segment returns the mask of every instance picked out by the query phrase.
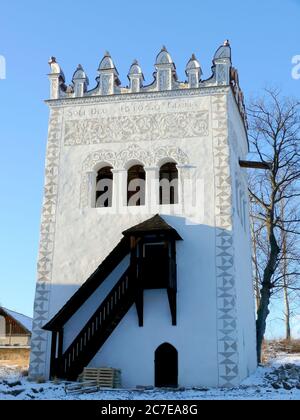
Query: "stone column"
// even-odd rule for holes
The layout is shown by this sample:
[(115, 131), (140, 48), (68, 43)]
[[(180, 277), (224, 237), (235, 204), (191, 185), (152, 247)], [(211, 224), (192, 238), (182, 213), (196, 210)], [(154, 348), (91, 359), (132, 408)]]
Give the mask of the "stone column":
[(96, 179), (97, 175), (95, 171), (89, 171), (87, 174), (87, 194), (86, 201), (87, 207), (91, 208), (95, 208), (96, 206)]
[(189, 178), (188, 177), (187, 166), (185, 165), (177, 165), (178, 173), (178, 202), (180, 209), (181, 212), (184, 213), (185, 207), (185, 200), (187, 193), (185, 189), (185, 180)]
[(157, 212), (157, 208), (159, 205), (159, 168), (157, 167), (145, 167), (144, 169), (146, 173), (146, 191), (145, 204), (150, 213), (154, 213)]
[(50, 74), (48, 75), (50, 82), (50, 99), (59, 99), (60, 93), (59, 95), (60, 87), (60, 80), (59, 82), (60, 75), (58, 74)]
[(117, 215), (119, 213), (123, 210), (123, 208), (127, 206), (127, 170), (121, 169), (114, 169), (112, 170), (113, 176), (113, 193), (112, 206)]
[(184, 214), (188, 216), (193, 216), (199, 213), (201, 209), (200, 206), (203, 205), (203, 184), (202, 180), (194, 178), (194, 170), (195, 168), (189, 165), (177, 165), (178, 173), (178, 187), (179, 201), (180, 211)]

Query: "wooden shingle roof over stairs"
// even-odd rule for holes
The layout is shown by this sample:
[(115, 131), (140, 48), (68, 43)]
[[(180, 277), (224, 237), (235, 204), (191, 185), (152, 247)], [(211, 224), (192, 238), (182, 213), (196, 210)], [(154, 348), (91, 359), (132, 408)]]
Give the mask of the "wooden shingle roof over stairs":
[(166, 234), (173, 237), (177, 240), (182, 240), (182, 239), (176, 230), (172, 227), (159, 215), (156, 215), (150, 219), (149, 219), (144, 222), (133, 227), (123, 232), (124, 237), (135, 236), (140, 236), (152, 234)]

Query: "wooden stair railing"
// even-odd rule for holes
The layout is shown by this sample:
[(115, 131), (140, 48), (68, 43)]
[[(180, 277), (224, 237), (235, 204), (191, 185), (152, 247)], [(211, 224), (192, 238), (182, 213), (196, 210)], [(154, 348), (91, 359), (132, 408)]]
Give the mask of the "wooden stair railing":
[(90, 362), (117, 326), (133, 304), (136, 296), (136, 283), (135, 276), (131, 275), (132, 271), (129, 267), (121, 278), (96, 311), (69, 347), (60, 358), (56, 359), (57, 375), (58, 377), (72, 381), (77, 379), (84, 369)]

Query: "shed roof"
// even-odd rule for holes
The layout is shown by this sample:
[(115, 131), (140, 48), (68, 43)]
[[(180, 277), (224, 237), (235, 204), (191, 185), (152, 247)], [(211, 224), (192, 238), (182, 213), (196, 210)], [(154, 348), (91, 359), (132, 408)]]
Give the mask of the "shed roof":
[(155, 215), (155, 216), (123, 232), (124, 237), (131, 236), (135, 236), (149, 234), (166, 233), (172, 236), (177, 240), (182, 240), (182, 239), (176, 230), (171, 226), (159, 215)]
[(25, 329), (30, 333), (32, 332), (32, 325), (33, 321), (32, 318), (31, 318), (27, 316), (11, 310), (3, 307), (1, 307), (2, 311), (12, 318)]

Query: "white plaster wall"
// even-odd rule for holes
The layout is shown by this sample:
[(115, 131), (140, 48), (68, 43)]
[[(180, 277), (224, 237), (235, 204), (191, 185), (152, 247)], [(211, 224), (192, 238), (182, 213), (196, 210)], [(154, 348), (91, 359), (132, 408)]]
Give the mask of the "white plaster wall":
[[(189, 138), (142, 141), (137, 141), (138, 145), (145, 150), (152, 150), (160, 146), (177, 146), (189, 156), (190, 163), (184, 174), (189, 178), (202, 181), (204, 195), (200, 204), (195, 209), (183, 210), (181, 205), (176, 207), (175, 216), (168, 216), (168, 211), (164, 208), (156, 208), (173, 227), (177, 229), (184, 241), (178, 243), (178, 327), (172, 327), (168, 302), (165, 291), (148, 291), (145, 295), (145, 328), (139, 329), (135, 308), (132, 308), (92, 362), (93, 366), (110, 366), (122, 369), (124, 386), (134, 386), (138, 384), (153, 385), (154, 365), (154, 351), (161, 344), (168, 341), (179, 350), (179, 381), (181, 386), (218, 386), (218, 375), (216, 286), (215, 225), (215, 182), (212, 132), (213, 116), (210, 97), (201, 96), (192, 98), (151, 100), (128, 102), (125, 110), (120, 102), (93, 105), (93, 112), (106, 115), (131, 114), (140, 113), (139, 103), (144, 106), (145, 115), (160, 107), (171, 112), (186, 110), (203, 110), (209, 113), (209, 132), (207, 136)], [(125, 149), (129, 145), (125, 141), (112, 143), (66, 146), (63, 141), (61, 145), (58, 200), (49, 319), (54, 315), (87, 279), (117, 244), (122, 236), (122, 231), (153, 216), (156, 212), (147, 214), (143, 208), (136, 208), (132, 214), (115, 214), (105, 209), (80, 208), (80, 193), (82, 178), (82, 165), (90, 153), (104, 149), (118, 152)], [(66, 325), (65, 348), (74, 339), (76, 329), (80, 331), (81, 327), (99, 305), (99, 301), (117, 280), (118, 275), (114, 273), (76, 315)], [(65, 118), (84, 119), (91, 111), (91, 106), (82, 105), (79, 111), (72, 107), (66, 107), (64, 111)], [(238, 294), (238, 300), (246, 300), (244, 313), (251, 299), (245, 291), (244, 297)], [(186, 205), (191, 199), (191, 193), (185, 192), (184, 200)], [(241, 314), (241, 323), (247, 327), (247, 315)], [(240, 362), (242, 371), (245, 365), (241, 358)], [(244, 247), (243, 238), (237, 239)], [(240, 249), (239, 258), (244, 259)]]
[(249, 233), (249, 224), (247, 224), (246, 232), (240, 221), (240, 219), (235, 211), (234, 224), (235, 267), (236, 276), (237, 298), (237, 305), (239, 345), (240, 371), (241, 380), (247, 377), (254, 372), (257, 366), (256, 351), (255, 311), (251, 258), (251, 239)]
[[(172, 327), (169, 305), (164, 291), (146, 292), (145, 307), (145, 328), (138, 327), (135, 307), (131, 310), (95, 359), (96, 365), (110, 365), (122, 368), (125, 386), (132, 386), (140, 383), (153, 384), (153, 359), (155, 349), (165, 341), (169, 341), (178, 348), (180, 364), (179, 369), (179, 380), (182, 385), (217, 385), (218, 378), (217, 365), (215, 253), (214, 206), (214, 179), (211, 130), (208, 136), (200, 138), (191, 138), (168, 141), (138, 142), (140, 147), (151, 150), (162, 145), (178, 146), (189, 156), (190, 162), (188, 177), (195, 180), (199, 179), (203, 181), (204, 195), (201, 205), (203, 209), (189, 210), (190, 218), (186, 221), (199, 224), (189, 226), (182, 217), (181, 206), (177, 206), (178, 217), (165, 217), (179, 232), (185, 241), (178, 243), (178, 327)], [(98, 266), (120, 240), (122, 231), (153, 216), (153, 214), (141, 214), (144, 209), (135, 209), (136, 214), (115, 215), (104, 209), (80, 209), (79, 200), (82, 177), (81, 170), (83, 162), (90, 153), (102, 149), (118, 151), (126, 147), (126, 144), (107, 143), (102, 145), (77, 146), (67, 147), (63, 145), (61, 151), (60, 174), (55, 254), (54, 254), (50, 317), (53, 316)], [(65, 349), (69, 345), (85, 322), (99, 305), (99, 300), (117, 279), (113, 274), (76, 315), (65, 325)], [(209, 98), (204, 97), (190, 100), (193, 110), (205, 110), (211, 115)], [(138, 354), (145, 354), (138, 362)], [(136, 371), (142, 376), (135, 379)], [(122, 347), (122, 353), (114, 351)], [(186, 196), (184, 200), (189, 201), (191, 197)], [(163, 213), (167, 210), (164, 206)]]
[(227, 97), (228, 107), (228, 120), (229, 132), (232, 128), (235, 134), (230, 136), (230, 142), (232, 151), (236, 156), (236, 158), (241, 160), (246, 159), (249, 151), (249, 147), (247, 138), (247, 134), (245, 130), (245, 127), (239, 112), (237, 104), (233, 95), (232, 90), (230, 90)]
[[(247, 150), (248, 146), (244, 128), (242, 126), (241, 119), (234, 101), (230, 94), (228, 102), (229, 104), (229, 127), (234, 128), (234, 132), (229, 130), (229, 137), (231, 153), (231, 171), (233, 198), (233, 224), (235, 259), (236, 286), (237, 296), (237, 309), (239, 352), (239, 364), (240, 380), (244, 379), (254, 372), (257, 367), (256, 350), (256, 337), (254, 297), (252, 271), (252, 257), (249, 212), (249, 200), (247, 178), (246, 170), (240, 168), (238, 160), (247, 158)], [(236, 183), (237, 179), (246, 201), (246, 219), (244, 222), (239, 215), (237, 210)]]
[(209, 249), (208, 244), (214, 244), (215, 236), (214, 229), (200, 226), (185, 226), (182, 220), (176, 220), (171, 217), (168, 221), (177, 229), (180, 235), (184, 238), (184, 242), (178, 242), (177, 247), (178, 281), (178, 325), (174, 328), (171, 323), (171, 315), (166, 291), (145, 291), (145, 323), (143, 328), (139, 328), (135, 306), (132, 308), (90, 364), (91, 367), (111, 366), (122, 370), (123, 386), (128, 387), (139, 385), (154, 385), (154, 355), (156, 348), (167, 341), (177, 348), (179, 356), (179, 382), (181, 386), (218, 386), (218, 367), (216, 325), (216, 300), (215, 263), (214, 246)]
[[(105, 209), (80, 208), (80, 191), (82, 179), (82, 164), (90, 153), (103, 149), (107, 150), (120, 151), (127, 147), (128, 143), (106, 143), (94, 145), (66, 146), (62, 144), (60, 164), (58, 204), (56, 228), (55, 247), (53, 266), (51, 301), (49, 317), (51, 318), (93, 272), (117, 244), (122, 236), (122, 231), (153, 216), (154, 212), (150, 214), (142, 208), (130, 209), (130, 214), (113, 214)], [(213, 226), (214, 222), (213, 181), (211, 133), (208, 137), (187, 139), (137, 142), (141, 148), (150, 150), (163, 145), (179, 146), (190, 158), (189, 178), (203, 180), (206, 196), (210, 199), (205, 202), (202, 220), (199, 220), (199, 210), (195, 209), (193, 216), (204, 225)], [(210, 113), (210, 102), (208, 97), (191, 98), (192, 109), (206, 110)], [(116, 115), (113, 104), (105, 105), (100, 104), (98, 113), (104, 112)], [(177, 100), (173, 107), (179, 106), (181, 102)], [(155, 101), (150, 101), (150, 105), (157, 105)], [(70, 114), (67, 108), (65, 112), (66, 117)], [(168, 104), (169, 100), (160, 102)], [(179, 208), (177, 214), (181, 215)], [(77, 114), (73, 114), (75, 119)], [(187, 202), (190, 197), (186, 197)], [(157, 211), (161, 211), (158, 206)]]

